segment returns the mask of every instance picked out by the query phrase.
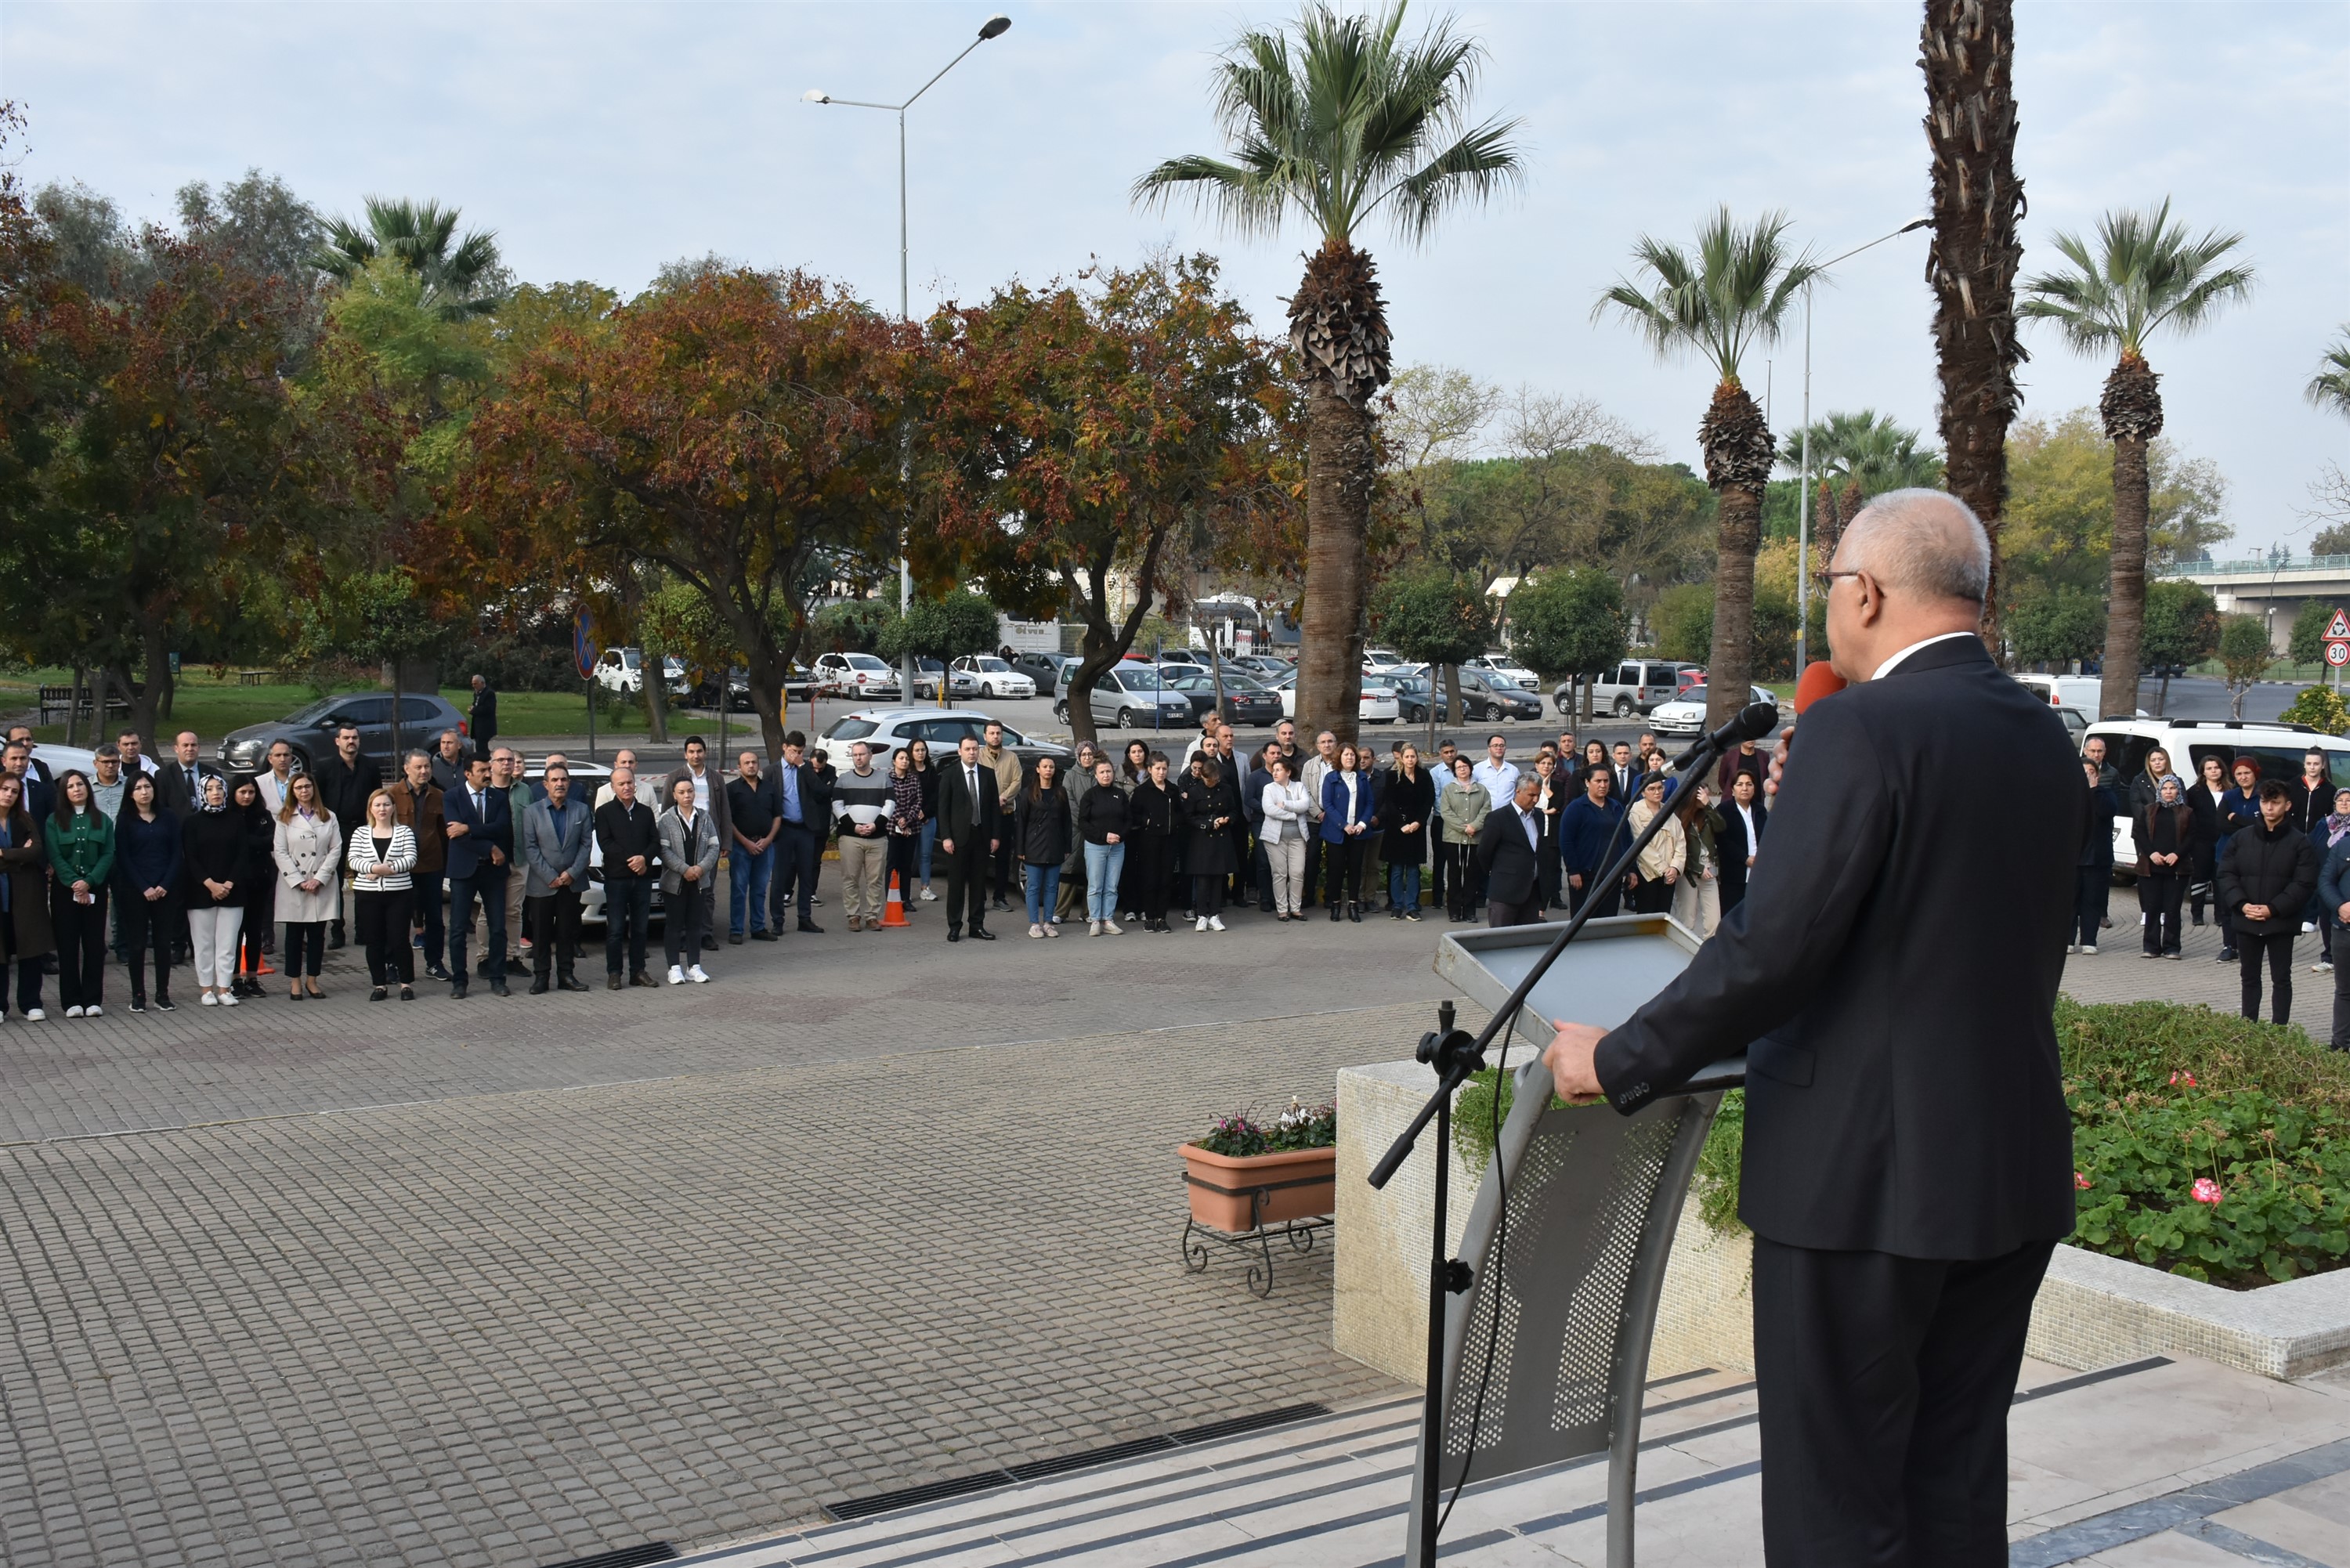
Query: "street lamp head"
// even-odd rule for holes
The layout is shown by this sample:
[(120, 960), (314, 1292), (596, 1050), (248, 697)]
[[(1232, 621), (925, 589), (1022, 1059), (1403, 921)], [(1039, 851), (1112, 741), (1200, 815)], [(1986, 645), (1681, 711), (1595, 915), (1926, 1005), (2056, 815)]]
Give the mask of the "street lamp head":
[(832, 101), (830, 95), (820, 89), (811, 88), (803, 95), (803, 100), (819, 104), (827, 104)]
[(979, 30), (978, 38), (983, 41), (992, 39), (1001, 36), (1010, 28), (1012, 22), (1007, 16), (999, 14), (990, 17)]
[(1922, 215), (1913, 219), (1896, 233), (1905, 234), (1928, 226), (1933, 222), (1929, 215)]

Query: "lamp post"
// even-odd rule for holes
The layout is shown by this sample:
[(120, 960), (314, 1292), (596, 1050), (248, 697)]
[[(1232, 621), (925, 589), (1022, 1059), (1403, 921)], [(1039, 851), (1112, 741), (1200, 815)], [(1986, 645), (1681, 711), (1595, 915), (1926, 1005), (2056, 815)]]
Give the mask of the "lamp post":
[[(839, 99), (814, 88), (803, 95), (804, 101), (823, 105), (870, 108), (894, 113), (898, 119), (900, 158), (900, 320), (910, 322), (908, 187), (907, 170), (906, 110), (982, 43), (1002, 36), (1012, 26), (1010, 17), (997, 13), (981, 26), (974, 39), (905, 100), (896, 104)], [(914, 701), (914, 658), (910, 652), (902, 654), (900, 670), (902, 699), (910, 707)], [(910, 606), (910, 572), (901, 534), (900, 578), (900, 610), (903, 615)], [(945, 697), (950, 677), (943, 669), (941, 679), (941, 699)]]
[[(1808, 548), (1814, 501), (1810, 482), (1810, 399), (1813, 283), (1807, 279), (1804, 287), (1804, 326), (1801, 462), (1800, 466), (1798, 558), (1797, 565), (1798, 618), (1795, 644), (1795, 673), (1800, 680), (1807, 660), (1808, 606)], [(1931, 218), (1919, 215), (1898, 229), (1820, 264), (1820, 272), (1877, 245), (1930, 224)]]

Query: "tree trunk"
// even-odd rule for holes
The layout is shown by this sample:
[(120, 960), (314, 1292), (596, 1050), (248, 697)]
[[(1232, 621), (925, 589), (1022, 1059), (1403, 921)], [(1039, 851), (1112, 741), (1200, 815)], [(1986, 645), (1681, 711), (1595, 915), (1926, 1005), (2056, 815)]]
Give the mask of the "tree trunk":
[(665, 656), (648, 647), (643, 651), (643, 680), (650, 742), (665, 745), (668, 741)]
[(151, 616), (142, 634), (142, 652), (145, 669), (143, 687), (131, 701), (127, 727), (137, 730), (144, 741), (153, 746), (159, 704), (167, 700), (172, 690), (167, 632), (162, 618)]
[(2141, 356), (2125, 352), (2107, 379), (2100, 406), (2106, 430), (2114, 441), (2114, 507), (2107, 623), (2100, 694), (2101, 717), (2128, 717), (2137, 711), (2146, 597), (2146, 566), (2149, 502), (2147, 447), (2163, 425), (2158, 378)]
[[(1461, 675), (1458, 663), (1446, 663), (1440, 668), (1446, 724), (1457, 730), (1463, 722)], [(1436, 704), (1431, 701), (1431, 712)]]
[(1717, 728), (1737, 715), (1750, 701), (1753, 669), (1753, 612), (1755, 557), (1760, 539), (1762, 493), (1759, 487), (1736, 483), (1719, 491), (1719, 529), (1713, 625), (1707, 675), (1707, 729)]
[(1297, 706), (1297, 722), (1311, 733), (1328, 729), (1343, 742), (1355, 742), (1359, 732), (1362, 641), (1367, 573), (1366, 540), (1374, 460), (1371, 414), (1339, 393), (1327, 379), (1316, 378), (1308, 386), (1307, 554)]
[(781, 759), (785, 734), (789, 731), (788, 715), (784, 707), (788, 660), (781, 649), (770, 645), (764, 649), (752, 647), (745, 650), (746, 676), (754, 708), (759, 716), (763, 742), (771, 763)]
[(2013, 88), (2013, 0), (1925, 0), (1919, 63), (1925, 76), (1933, 225), (1926, 277), (1935, 295), (1939, 431), (1946, 454), (1945, 486), (1978, 515), (1991, 543), (1991, 571), (1981, 629), (1995, 659), (2000, 657), (2001, 524), (2007, 491), (2006, 438), (2020, 400), (2014, 371), (2028, 358), (2016, 334), (2013, 284), (2022, 250), (2016, 232), (2027, 203), (2013, 164), (2018, 121)]

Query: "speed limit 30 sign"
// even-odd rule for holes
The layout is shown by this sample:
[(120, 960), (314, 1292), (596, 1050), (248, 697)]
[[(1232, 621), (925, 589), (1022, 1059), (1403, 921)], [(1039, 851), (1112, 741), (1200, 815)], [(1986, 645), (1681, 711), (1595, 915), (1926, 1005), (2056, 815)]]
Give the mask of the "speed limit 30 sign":
[(2328, 665), (2338, 669), (2350, 665), (2350, 640), (2327, 640), (2324, 649), (2324, 659)]

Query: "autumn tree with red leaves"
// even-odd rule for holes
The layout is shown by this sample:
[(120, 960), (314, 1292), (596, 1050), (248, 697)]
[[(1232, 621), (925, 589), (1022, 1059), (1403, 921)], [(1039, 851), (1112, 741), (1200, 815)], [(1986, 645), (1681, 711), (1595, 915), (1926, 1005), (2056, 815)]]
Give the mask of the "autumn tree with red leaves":
[(806, 624), (806, 596), (820, 562), (893, 553), (904, 502), (899, 431), (920, 354), (915, 332), (870, 311), (844, 290), (800, 271), (767, 275), (746, 270), (701, 276), (622, 306), (593, 332), (561, 326), (509, 366), (501, 389), (474, 410), (468, 454), (450, 494), (465, 524), (498, 541), (481, 565), (512, 581), (567, 579), (585, 594), (639, 566), (660, 567), (698, 594), (742, 651), (770, 755), (780, 754), (786, 662)]
[(1203, 254), (1123, 269), (1092, 268), (1071, 285), (1004, 286), (980, 306), (943, 309), (931, 324), (938, 389), (924, 452), (928, 498), (939, 515), (938, 539), (962, 555), (962, 569), (985, 577), (992, 598), (1008, 607), (1046, 597), (1065, 607), (1085, 625), (1082, 659), (1069, 686), (1068, 719), (1078, 739), (1095, 737), (1088, 696), (1096, 680), (1127, 653), (1152, 605), (1180, 597), (1178, 560), (1216, 556), (1260, 516), (1289, 507), (1268, 436), (1286, 400), (1268, 345), (1253, 336), (1242, 305), (1221, 291), (1218, 263)]

